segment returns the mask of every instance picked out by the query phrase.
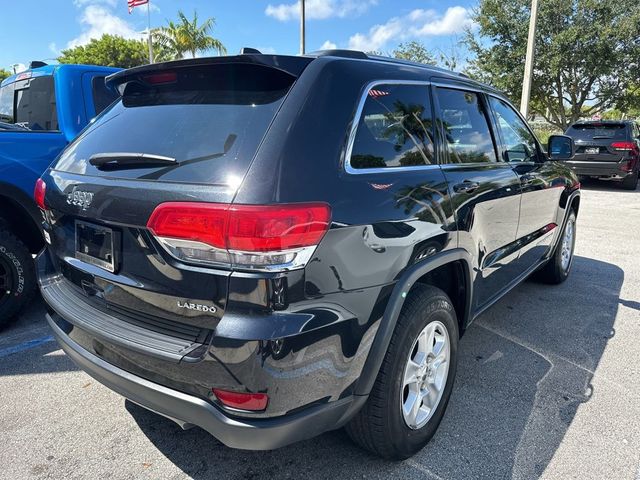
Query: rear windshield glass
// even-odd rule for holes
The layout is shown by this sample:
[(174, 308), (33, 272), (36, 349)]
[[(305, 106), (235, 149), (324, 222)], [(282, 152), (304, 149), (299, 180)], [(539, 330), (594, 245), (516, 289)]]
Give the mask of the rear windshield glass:
[[(262, 66), (242, 64), (226, 64), (198, 67), (183, 67), (173, 71), (150, 72), (126, 84), (121, 99), (105, 112), (74, 142), (62, 154), (55, 168), (62, 171), (91, 175), (195, 183), (229, 183), (244, 175), (262, 139), (295, 78), (279, 70)], [(152, 156), (168, 157), (175, 160), (173, 164), (144, 166), (144, 162), (101, 169), (91, 164), (92, 159), (115, 153), (130, 157), (143, 153)]]
[(622, 123), (585, 123), (583, 124), (576, 124), (572, 126), (567, 130), (566, 134), (577, 140), (596, 140), (601, 139), (605, 140), (612, 139), (625, 140), (627, 137), (627, 132), (626, 125)]
[(54, 83), (53, 76), (46, 75), (17, 81), (0, 88), (0, 121), (5, 125), (5, 130), (8, 123), (16, 129), (32, 131), (57, 131), (58, 127)]

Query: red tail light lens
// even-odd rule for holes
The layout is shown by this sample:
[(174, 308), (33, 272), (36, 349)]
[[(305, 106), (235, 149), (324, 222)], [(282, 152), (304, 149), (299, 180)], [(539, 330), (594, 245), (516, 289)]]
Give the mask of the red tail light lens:
[(198, 241), (222, 249), (226, 248), (225, 232), (227, 231), (229, 205), (204, 203), (168, 202), (159, 205), (152, 214), (147, 224), (148, 228), (157, 236)]
[(298, 268), (304, 264), (329, 228), (330, 220), (330, 209), (328, 205), (320, 203), (270, 205), (264, 206), (177, 202), (159, 204), (152, 214), (147, 226), (169, 252), (180, 259), (203, 263), (232, 263), (251, 268), (257, 268), (288, 264), (289, 268)]
[(612, 148), (619, 151), (637, 151), (638, 149), (637, 145), (633, 142), (630, 142), (625, 141), (621, 142), (613, 142), (611, 145)]
[(34, 190), (34, 199), (39, 208), (43, 210), (47, 209), (45, 202), (46, 184), (40, 177), (36, 182)]
[(227, 236), (229, 250), (252, 251), (277, 251), (303, 247), (317, 245), (329, 227), (330, 213), (329, 207), (324, 204), (302, 204), (298, 205), (266, 206), (232, 206), (229, 211), (229, 228)]
[(224, 406), (236, 409), (251, 411), (261, 411), (265, 410), (268, 404), (268, 395), (263, 393), (244, 393), (228, 391), (217, 389), (212, 389), (217, 398)]

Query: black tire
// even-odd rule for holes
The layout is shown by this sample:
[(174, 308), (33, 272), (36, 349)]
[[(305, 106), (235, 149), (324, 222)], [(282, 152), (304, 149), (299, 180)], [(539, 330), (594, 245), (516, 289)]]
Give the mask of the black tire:
[(7, 230), (0, 229), (0, 329), (8, 324), (32, 298), (36, 288), (36, 280), (33, 260), (29, 249), (17, 238)]
[[(366, 404), (346, 426), (346, 430), (353, 441), (365, 449), (383, 458), (399, 460), (408, 458), (423, 448), (433, 436), (445, 412), (454, 382), (457, 362), (458, 325), (454, 308), (448, 296), (441, 290), (432, 286), (416, 284), (407, 296), (375, 383)], [(443, 392), (432, 415), (421, 428), (413, 429), (407, 425), (402, 412), (402, 405), (404, 392), (403, 379), (406, 365), (419, 334), (432, 322), (439, 322), (446, 327), (449, 341), (449, 366)]]
[(626, 190), (636, 190), (638, 183), (638, 171), (637, 171), (632, 174), (625, 177), (621, 183), (621, 187)]
[[(562, 232), (561, 237), (555, 250), (553, 255), (541, 269), (536, 272), (535, 277), (539, 281), (550, 284), (559, 284), (565, 281), (568, 277), (572, 266), (575, 247), (576, 233), (576, 214), (572, 210)], [(563, 265), (562, 257), (563, 247), (563, 242), (569, 225), (573, 225), (573, 233), (570, 248), (570, 260), (567, 266)]]

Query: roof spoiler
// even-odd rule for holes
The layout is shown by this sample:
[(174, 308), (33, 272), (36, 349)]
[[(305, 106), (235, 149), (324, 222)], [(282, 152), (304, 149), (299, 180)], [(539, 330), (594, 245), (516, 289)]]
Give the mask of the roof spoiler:
[(106, 77), (105, 81), (107, 85), (113, 88), (118, 88), (129, 81), (138, 77), (142, 74), (163, 72), (169, 70), (173, 71), (183, 68), (198, 67), (222, 64), (252, 64), (277, 69), (296, 77), (300, 75), (313, 58), (298, 56), (270, 55), (250, 53), (244, 53), (240, 55), (231, 56), (209, 57), (181, 60), (151, 64), (120, 71)]

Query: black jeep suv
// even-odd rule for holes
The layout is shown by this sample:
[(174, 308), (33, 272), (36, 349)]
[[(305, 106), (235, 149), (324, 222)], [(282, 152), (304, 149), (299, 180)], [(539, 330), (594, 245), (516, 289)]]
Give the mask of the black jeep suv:
[[(107, 80), (123, 97), (95, 121), (61, 155), (36, 186), (48, 246), (37, 259), (41, 291), (50, 308), (47, 319), (67, 355), (92, 376), (120, 394), (187, 427), (198, 425), (232, 448), (272, 449), (343, 426), (358, 444), (386, 458), (406, 458), (420, 449), (433, 435), (445, 411), (456, 372), (459, 338), (471, 321), (534, 271), (552, 284), (565, 280), (571, 267), (580, 189), (571, 170), (546, 156), (525, 121), (499, 92), (460, 75), (430, 67), (343, 50), (298, 57), (252, 54), (180, 61), (139, 67), (112, 75)], [(570, 137), (552, 137), (549, 148), (558, 158), (571, 156), (573, 145)]]
[(583, 121), (574, 124), (567, 129), (566, 135), (571, 137), (575, 143), (575, 156), (565, 163), (580, 177), (588, 177), (618, 182), (624, 189), (635, 190), (637, 186), (640, 166), (640, 129), (634, 121)]

